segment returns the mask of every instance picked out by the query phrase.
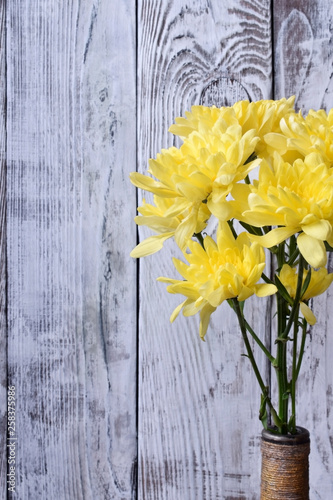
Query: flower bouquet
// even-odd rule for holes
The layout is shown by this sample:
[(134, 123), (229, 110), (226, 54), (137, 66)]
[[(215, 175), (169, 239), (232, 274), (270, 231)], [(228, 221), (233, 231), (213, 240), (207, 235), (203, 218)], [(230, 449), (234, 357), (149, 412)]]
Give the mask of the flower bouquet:
[[(142, 241), (130, 254), (137, 259), (160, 251), (166, 239), (173, 238), (183, 254), (184, 259), (172, 259), (180, 278), (159, 277), (159, 281), (167, 283), (167, 292), (185, 297), (169, 318), (174, 321), (181, 310), (185, 316), (200, 315), (199, 335), (204, 340), (212, 313), (224, 302), (236, 313), (248, 357), (261, 390), (259, 417), (265, 429), (274, 435), (297, 436), (296, 385), (301, 367), (309, 325), (315, 325), (316, 319), (309, 305), (309, 299), (326, 291), (333, 279), (333, 274), (326, 271), (327, 251), (333, 250), (333, 112), (310, 110), (306, 117), (294, 109), (294, 98), (280, 100), (240, 101), (229, 107), (194, 106), (184, 117), (178, 118), (169, 130), (182, 139), (181, 146), (163, 150), (149, 164), (149, 176), (138, 173), (131, 173), (131, 181), (135, 186), (153, 194), (153, 203), (143, 202), (135, 221), (152, 229), (156, 234)], [(254, 294), (260, 297), (276, 295), (276, 338), (272, 350), (264, 344), (246, 318), (246, 299)], [(271, 389), (259, 371), (254, 346), (262, 350), (276, 372), (277, 396), (274, 402)], [(209, 221), (214, 216), (217, 221), (216, 234), (207, 234)], [(274, 271), (270, 273), (265, 269), (266, 258), (270, 255)]]

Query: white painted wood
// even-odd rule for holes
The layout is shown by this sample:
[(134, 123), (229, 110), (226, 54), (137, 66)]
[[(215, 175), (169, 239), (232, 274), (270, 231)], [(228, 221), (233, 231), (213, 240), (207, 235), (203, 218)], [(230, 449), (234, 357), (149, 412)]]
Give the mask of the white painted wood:
[[(169, 315), (181, 299), (168, 295), (163, 284), (155, 282), (157, 276), (177, 276), (170, 260), (176, 249), (169, 243), (160, 255), (141, 259), (138, 294), (135, 261), (128, 256), (135, 243), (135, 190), (128, 181), (129, 171), (146, 171), (148, 158), (175, 141), (167, 129), (174, 119), (196, 103), (226, 105), (247, 97), (253, 99), (273, 97), (271, 12), (269, 0), (234, 0), (227, 2), (199, 0), (125, 0), (121, 2), (39, 0), (35, 2), (0, 2), (0, 221), (4, 228), (4, 160), (7, 152), (8, 270), (8, 384), (15, 384), (17, 392), (17, 499), (104, 499), (177, 500), (258, 499), (260, 466), (260, 423), (257, 418), (260, 394), (246, 358), (235, 317), (226, 306), (214, 313), (205, 344), (198, 337), (198, 318), (179, 318), (170, 326)], [(296, 93), (298, 106), (303, 109), (333, 106), (331, 29), (332, 11), (328, 1), (303, 2), (284, 0), (274, 4), (274, 66), (275, 97)], [(330, 333), (333, 291), (314, 302), (318, 319), (306, 352), (301, 383), (304, 424), (311, 432), (311, 500), (326, 500), (333, 496), (333, 453), (332, 341)], [(0, 431), (4, 426), (6, 357), (3, 241), (7, 233), (0, 231)], [(249, 299), (247, 306), (249, 321), (265, 339), (270, 336), (270, 302)], [(6, 466), (4, 433), (0, 433), (0, 492), (4, 494)], [(138, 366), (136, 356), (137, 303), (140, 307)], [(137, 429), (138, 433), (138, 489), (136, 485)], [(259, 364), (269, 377), (264, 360), (259, 355)], [(136, 412), (137, 380), (140, 411)], [(141, 239), (150, 233), (140, 229)], [(1, 24), (6, 15), (6, 31)], [(7, 39), (5, 68), (5, 34)]]
[[(169, 243), (159, 254), (142, 259), (140, 263), (139, 420), (139, 499), (206, 499), (258, 499), (260, 459), (259, 440), (261, 425), (257, 417), (261, 398), (247, 360), (242, 355), (244, 348), (235, 317), (226, 305), (215, 313), (205, 343), (198, 338), (198, 318), (185, 319), (181, 316), (170, 326), (169, 315), (182, 298), (168, 296), (163, 284), (154, 281), (159, 276), (177, 277), (170, 260), (175, 248)], [(148, 157), (154, 157), (160, 149), (172, 145), (174, 139), (166, 131), (176, 116), (180, 116), (194, 104), (203, 103), (230, 104), (241, 98), (270, 98), (271, 81), (270, 2), (166, 1), (151, 2), (141, 1), (139, 6), (138, 43), (139, 169), (146, 173)], [(248, 321), (259, 319), (257, 325), (261, 335), (266, 336), (265, 314), (258, 315), (258, 307), (262, 312), (268, 306), (251, 301), (253, 308)], [(150, 232), (142, 230), (139, 237), (147, 236)]]
[(131, 0), (122, 2), (94, 1), (89, 2), (45, 0), (23, 3), (15, 0), (7, 3), (7, 33), (8, 249), (9, 383), (16, 385), (17, 399), (17, 499), (127, 499), (135, 496), (136, 442), (136, 264), (128, 255), (136, 240), (136, 230), (132, 219), (137, 201), (129, 190), (128, 174), (135, 169), (136, 126), (135, 107), (135, 3)]
[[(296, 94), (296, 106), (306, 114), (310, 108), (317, 109), (323, 108), (329, 111), (333, 106), (333, 91), (332, 68), (333, 61), (332, 40), (332, 31), (333, 11), (330, 2), (319, 0), (311, 2), (301, 2), (282, 0), (274, 10), (275, 56), (275, 86), (276, 98)], [(314, 308), (318, 323), (311, 328), (305, 357), (303, 363), (298, 390), (299, 424), (309, 429), (311, 437), (310, 470), (310, 500), (326, 500), (333, 497), (333, 429), (332, 392), (333, 382), (332, 359), (333, 352), (332, 323), (332, 311), (333, 297), (331, 288), (326, 295), (314, 299)], [(328, 267), (331, 273), (333, 271), (332, 256), (330, 256)]]
[(0, 498), (6, 498), (7, 475), (6, 444), (7, 418), (6, 414), (7, 406), (7, 320), (6, 309), (7, 305), (6, 288), (6, 65), (5, 22), (5, 6), (3, 1), (0, 4)]

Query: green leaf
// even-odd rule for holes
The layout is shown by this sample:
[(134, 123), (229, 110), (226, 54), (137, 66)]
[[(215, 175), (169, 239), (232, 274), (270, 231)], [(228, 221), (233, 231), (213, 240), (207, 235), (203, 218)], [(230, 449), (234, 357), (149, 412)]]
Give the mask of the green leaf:
[(285, 262), (293, 268), (296, 260), (299, 256), (299, 250), (297, 246), (295, 234), (290, 237), (289, 250), (289, 258), (287, 262)]
[(275, 344), (281, 343), (285, 343), (292, 340), (290, 337), (277, 337), (275, 340)]
[(294, 235), (292, 235), (289, 240), (289, 250), (290, 256), (296, 249), (297, 251), (297, 245), (296, 236)]
[(247, 159), (244, 163), (244, 165), (245, 165), (257, 159), (257, 156), (255, 152), (253, 152)]
[(227, 222), (230, 228), (235, 239), (237, 239), (238, 236), (236, 230), (234, 229), (233, 222), (234, 219), (230, 219), (232, 220), (228, 220)]
[(281, 429), (282, 425), (282, 421), (278, 416), (276, 412), (272, 407), (271, 409), (271, 413), (273, 420), (274, 423), (277, 428)]
[(263, 272), (261, 276), (264, 281), (269, 284), (274, 284), (274, 282), (270, 279), (269, 279)]
[(252, 226), (244, 222), (240, 221), (239, 221), (242, 226), (243, 227), (251, 234), (262, 236), (262, 232), (261, 228)]
[(287, 400), (288, 399), (290, 394), (290, 390), (288, 390), (282, 395), (282, 398), (283, 400)]
[(293, 301), (289, 294), (287, 290), (284, 286), (276, 274), (275, 279), (275, 284), (278, 289), (279, 294), (282, 296), (285, 301), (291, 305), (293, 305)]
[(296, 432), (296, 418), (294, 414), (293, 413), (290, 417), (288, 424), (288, 429), (291, 434), (295, 434)]
[(311, 278), (311, 267), (308, 272), (305, 280), (302, 287), (301, 292), (301, 296), (299, 297), (303, 297), (303, 296), (307, 289), (309, 285)]
[(197, 233), (194, 233), (193, 236), (197, 238), (198, 242), (200, 243), (203, 248), (204, 248), (204, 244), (203, 240), (204, 240), (201, 232)]
[(261, 394), (261, 403), (259, 413), (259, 418), (261, 421), (265, 430), (269, 429), (268, 428), (268, 419), (266, 405), (267, 400), (267, 396)]
[(326, 251), (331, 252), (333, 252), (333, 247), (330, 246), (327, 242), (327, 241), (324, 242), (326, 249)]

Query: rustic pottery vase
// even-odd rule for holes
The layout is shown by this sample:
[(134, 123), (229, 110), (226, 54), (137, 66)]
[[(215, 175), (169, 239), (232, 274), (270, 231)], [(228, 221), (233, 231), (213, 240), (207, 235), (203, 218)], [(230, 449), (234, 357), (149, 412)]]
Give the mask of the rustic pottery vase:
[(267, 430), (262, 431), (261, 447), (262, 457), (261, 480), (261, 500), (309, 500), (309, 464), (310, 442), (309, 432), (305, 429), (301, 427), (296, 427), (297, 433), (294, 435), (281, 435), (275, 434)]

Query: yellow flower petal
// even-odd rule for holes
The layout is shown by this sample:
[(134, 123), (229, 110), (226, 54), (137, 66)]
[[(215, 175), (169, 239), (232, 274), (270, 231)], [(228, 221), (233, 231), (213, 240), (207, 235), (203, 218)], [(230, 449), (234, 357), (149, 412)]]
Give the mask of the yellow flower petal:
[(217, 309), (209, 304), (208, 304), (201, 310), (200, 315), (200, 319), (199, 334), (201, 339), (204, 340), (208, 327), (210, 319), (211, 314)]
[(300, 302), (300, 309), (303, 315), (306, 320), (310, 325), (314, 325), (316, 322), (316, 318), (315, 316), (311, 310), (304, 302)]
[(181, 309), (191, 300), (187, 299), (186, 300), (177, 306), (174, 310), (170, 317), (170, 322), (172, 323), (178, 316), (181, 310)]
[(257, 242), (261, 245), (266, 248), (270, 248), (280, 243), (296, 233), (295, 228), (291, 227), (280, 227), (272, 230), (263, 236), (249, 235), (249, 238), (253, 241)]
[[(197, 300), (199, 296), (198, 292), (194, 286), (190, 283), (189, 285), (187, 281), (179, 281), (175, 280), (174, 284), (172, 284), (166, 288), (169, 293), (175, 294), (179, 293), (184, 295), (193, 301)], [(158, 280), (161, 281), (163, 280)]]
[(193, 210), (181, 223), (177, 228), (175, 232), (175, 240), (177, 244), (181, 250), (185, 251), (188, 241), (192, 237), (195, 232), (197, 221), (197, 216), (198, 210)]
[(166, 233), (149, 237), (140, 243), (131, 251), (130, 256), (134, 258), (138, 258), (150, 255), (155, 253), (159, 251), (163, 247), (163, 243), (169, 238), (171, 238), (174, 234), (174, 232)]
[(156, 231), (163, 233), (167, 230), (173, 229), (175, 230), (178, 226), (177, 222), (175, 218), (166, 217), (164, 218), (160, 216), (136, 216), (134, 219), (135, 223), (140, 226), (145, 225)]
[(230, 297), (229, 296), (225, 286), (222, 286), (215, 290), (210, 294), (208, 295), (207, 300), (213, 307), (217, 307), (218, 306), (225, 300)]
[(254, 292), (253, 288), (255, 287), (250, 288), (243, 286), (237, 298), (238, 298), (238, 302), (239, 300), (240, 302), (245, 300), (251, 296), (252, 296)]
[(276, 293), (277, 292), (277, 288), (275, 285), (271, 284), (263, 283), (264, 284), (259, 284), (255, 285), (254, 289), (255, 293), (258, 297), (264, 297), (272, 295)]
[(161, 183), (156, 181), (150, 177), (149, 177), (137, 172), (132, 172), (130, 175), (130, 179), (133, 185), (144, 190), (155, 193), (163, 197), (173, 197), (178, 196), (176, 192), (167, 188)]
[(197, 301), (195, 302), (191, 302), (183, 306), (183, 315), (186, 317), (192, 316), (196, 314), (201, 308), (200, 309), (200, 305), (202, 305), (202, 302), (198, 303)]
[(326, 220), (318, 220), (310, 224), (304, 225), (301, 226), (303, 231), (308, 235), (320, 240), (324, 241), (329, 239), (331, 235), (332, 231), (332, 227), (330, 223)]
[(326, 268), (320, 268), (318, 271), (312, 270), (310, 283), (307, 289), (302, 298), (306, 300), (321, 294), (325, 292), (331, 284), (333, 280), (333, 273), (328, 273)]
[(232, 214), (232, 207), (227, 201), (215, 203), (212, 196), (208, 200), (207, 205), (212, 214), (218, 219), (222, 221), (226, 221), (230, 219)]
[(301, 232), (297, 239), (297, 243), (301, 253), (305, 259), (312, 267), (317, 268), (326, 266), (327, 261), (327, 256), (325, 246), (323, 241), (317, 239), (311, 236)]
[(277, 150), (280, 150), (281, 153), (286, 151), (287, 149), (287, 138), (281, 134), (275, 133), (272, 132), (265, 135), (264, 138), (265, 143)]

